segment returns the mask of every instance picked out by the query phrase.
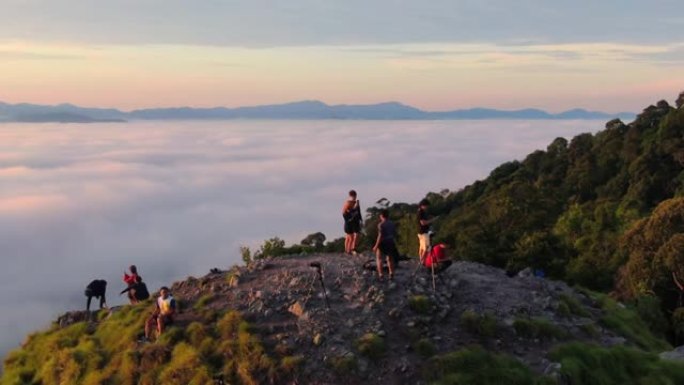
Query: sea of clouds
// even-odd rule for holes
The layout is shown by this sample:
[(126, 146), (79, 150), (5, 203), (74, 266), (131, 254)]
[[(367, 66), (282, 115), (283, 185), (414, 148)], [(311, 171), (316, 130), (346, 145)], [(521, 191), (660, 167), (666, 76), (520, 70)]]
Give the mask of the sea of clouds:
[(349, 189), (356, 188), (364, 208), (383, 197), (393, 201), (418, 202), (428, 191), (455, 190), (487, 176), (494, 167), (508, 160), (521, 159), (535, 149), (544, 149), (555, 137), (570, 137), (583, 132), (594, 132), (602, 128), (602, 121), (232, 121), (224, 122), (134, 122), (119, 124), (0, 124), (0, 326), (0, 355), (20, 343), (28, 332), (48, 325), (61, 311), (85, 308), (84, 287), (95, 277), (108, 280), (108, 305), (123, 304), (121, 275), (127, 266), (135, 263), (151, 290), (189, 275), (202, 276), (214, 267), (225, 268), (240, 262), (239, 246), (254, 247), (274, 235), (295, 243), (309, 234), (321, 230), (331, 239), (343, 236), (340, 209)]

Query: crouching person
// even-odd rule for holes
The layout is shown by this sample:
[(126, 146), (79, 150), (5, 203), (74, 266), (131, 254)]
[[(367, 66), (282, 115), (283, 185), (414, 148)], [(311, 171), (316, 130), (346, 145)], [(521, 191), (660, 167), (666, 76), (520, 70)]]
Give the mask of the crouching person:
[(157, 338), (161, 335), (167, 326), (173, 323), (173, 318), (176, 313), (176, 302), (170, 293), (168, 288), (164, 286), (160, 290), (160, 294), (156, 302), (156, 306), (155, 310), (151, 316), (147, 321), (145, 327), (145, 339), (149, 341), (152, 330), (156, 327), (157, 334)]
[(423, 264), (428, 270), (432, 271), (434, 266), (434, 273), (438, 274), (450, 267), (453, 261), (449, 259), (446, 252), (447, 247), (444, 243), (440, 243), (431, 247), (426, 258), (423, 260)]
[(93, 297), (98, 298), (100, 302), (99, 306), (100, 310), (106, 308), (106, 297), (105, 299), (107, 282), (104, 280), (96, 279), (98, 280), (94, 280), (88, 284), (85, 290), (85, 295), (87, 298), (87, 311), (91, 311), (90, 310), (91, 301)]

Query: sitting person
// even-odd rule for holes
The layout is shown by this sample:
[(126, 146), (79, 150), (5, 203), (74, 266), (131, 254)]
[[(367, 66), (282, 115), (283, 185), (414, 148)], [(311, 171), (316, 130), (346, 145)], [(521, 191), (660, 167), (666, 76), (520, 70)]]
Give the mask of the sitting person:
[(447, 247), (444, 243), (440, 243), (431, 247), (427, 256), (423, 261), (423, 265), (428, 269), (432, 270), (434, 263), (434, 269), (435, 273), (439, 273), (447, 269), (453, 262), (447, 257), (446, 252)]
[(137, 268), (134, 264), (129, 267), (130, 274), (124, 272), (123, 279), (124, 283), (127, 285), (127, 289), (121, 293), (127, 292), (130, 303), (133, 304), (139, 303), (136, 294), (136, 284), (142, 282), (142, 278), (137, 274)]
[(148, 341), (152, 331), (156, 324), (157, 338), (162, 334), (166, 327), (168, 325), (173, 323), (173, 318), (176, 313), (176, 300), (172, 297), (168, 288), (164, 286), (160, 290), (160, 294), (156, 302), (156, 306), (155, 310), (151, 316), (147, 321), (145, 327), (145, 339)]
[(105, 296), (107, 283), (105, 280), (101, 280), (97, 279), (99, 280), (94, 280), (88, 284), (85, 290), (85, 294), (87, 298), (87, 310), (89, 312), (92, 298), (95, 297), (100, 300), (100, 309), (106, 308), (106, 301)]

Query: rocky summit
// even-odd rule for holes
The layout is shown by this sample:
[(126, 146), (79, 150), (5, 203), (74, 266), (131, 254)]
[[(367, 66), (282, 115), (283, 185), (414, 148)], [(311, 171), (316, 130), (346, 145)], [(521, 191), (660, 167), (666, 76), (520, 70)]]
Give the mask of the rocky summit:
[[(486, 365), (504, 365), (526, 374), (523, 379), (509, 383), (572, 383), (573, 372), (564, 367), (570, 347), (585, 346), (604, 352), (625, 349), (645, 355), (670, 349), (666, 342), (653, 336), (635, 315), (606, 296), (570, 288), (567, 284), (534, 276), (528, 269), (511, 278), (502, 270), (476, 263), (458, 261), (433, 280), (431, 273), (411, 261), (402, 261), (393, 280), (378, 281), (374, 272), (363, 268), (370, 255), (310, 254), (259, 260), (226, 271), (216, 270), (201, 278), (191, 277), (170, 287), (181, 308), (173, 326), (154, 342), (141, 342), (142, 325), (153, 307), (151, 302), (93, 313), (71, 312), (61, 316), (51, 331), (33, 334), (19, 351), (12, 353), (5, 361), (6, 373), (1, 383), (106, 383), (325, 384), (399, 384), (466, 383), (445, 381), (458, 366), (459, 356), (485, 376), (488, 369), (495, 373), (497, 368), (477, 369), (476, 356), (486, 357)], [(321, 278), (311, 263), (320, 263)], [(92, 349), (85, 358), (77, 352)], [(91, 355), (101, 356), (91, 363)]]

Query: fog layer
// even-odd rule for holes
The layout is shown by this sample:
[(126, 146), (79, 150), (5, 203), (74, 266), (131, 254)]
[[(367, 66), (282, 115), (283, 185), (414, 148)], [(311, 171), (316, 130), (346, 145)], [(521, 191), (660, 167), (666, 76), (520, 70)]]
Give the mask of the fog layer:
[(364, 208), (383, 197), (393, 201), (416, 202), (429, 191), (455, 190), (486, 176), (499, 163), (522, 158), (534, 149), (544, 149), (555, 137), (595, 131), (603, 125), (595, 121), (428, 121), (422, 122), (312, 121), (232, 121), (228, 122), (137, 122), (122, 124), (67, 125), (0, 125), (0, 287), (0, 355), (19, 343), (29, 331), (46, 326), (59, 312), (85, 307), (84, 287), (92, 278), (107, 279), (109, 306), (125, 302), (117, 293), (125, 287), (120, 279), (125, 267), (134, 263), (152, 290), (189, 275), (204, 275), (212, 267), (226, 268), (240, 261), (239, 245), (255, 246), (274, 235), (296, 243), (311, 232), (322, 231), (331, 239), (342, 236), (341, 206), (350, 187), (357, 190)]

